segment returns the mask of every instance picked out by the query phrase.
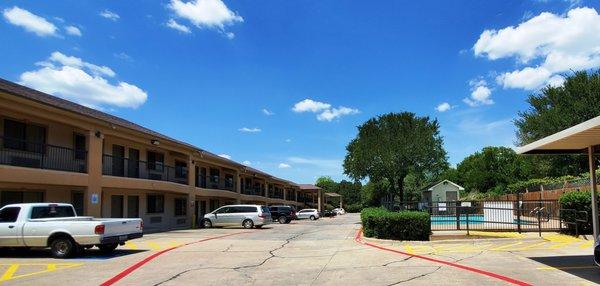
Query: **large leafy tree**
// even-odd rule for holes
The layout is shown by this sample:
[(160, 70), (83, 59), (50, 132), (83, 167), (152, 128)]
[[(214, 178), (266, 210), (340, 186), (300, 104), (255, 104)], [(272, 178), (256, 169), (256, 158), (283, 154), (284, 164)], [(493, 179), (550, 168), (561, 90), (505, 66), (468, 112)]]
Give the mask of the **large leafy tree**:
[(448, 167), (447, 159), (439, 129), (439, 124), (437, 120), (432, 120), (428, 117), (419, 117), (409, 111), (400, 113), (391, 113), (372, 118), (358, 127), (358, 136), (350, 142), (346, 148), (347, 152), (343, 165), (345, 174), (355, 180), (362, 180), (366, 178), (377, 182), (385, 180), (389, 183), (389, 193), (392, 198), (398, 197), (404, 201), (404, 180), (409, 173), (421, 174), (438, 174)]
[(512, 149), (504, 147), (486, 147), (479, 151), (467, 157), (457, 165), (457, 183), (461, 184), (469, 191), (487, 192), (492, 191), (502, 192), (510, 184), (530, 177), (529, 169), (523, 157), (516, 154)]
[[(582, 71), (567, 77), (563, 85), (555, 87), (549, 86), (544, 88), (537, 94), (530, 95), (527, 101), (530, 105), (529, 109), (519, 113), (519, 117), (514, 123), (518, 129), (517, 134), (518, 144), (522, 145), (530, 143), (580, 123), (600, 115), (600, 71), (590, 73)], [(538, 169), (542, 176), (576, 175), (587, 171), (587, 165), (586, 158), (581, 156), (539, 156), (532, 159), (536, 165), (542, 166)]]

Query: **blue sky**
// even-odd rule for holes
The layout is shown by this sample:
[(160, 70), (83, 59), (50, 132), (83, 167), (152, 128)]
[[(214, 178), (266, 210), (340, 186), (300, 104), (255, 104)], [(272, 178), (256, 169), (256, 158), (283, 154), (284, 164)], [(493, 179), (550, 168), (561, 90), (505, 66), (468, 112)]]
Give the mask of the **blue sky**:
[(312, 182), (321, 174), (343, 179), (342, 163), (346, 145), (356, 134), (356, 127), (369, 118), (383, 113), (409, 111), (439, 119), (450, 163), (456, 164), (466, 156), (488, 145), (512, 146), (515, 139), (512, 121), (518, 112), (527, 108), (526, 96), (547, 84), (560, 84), (562, 75), (578, 69), (600, 68), (600, 3), (596, 1), (381, 1), (373, 2), (337, 1), (162, 0), (158, 1), (3, 1), (0, 7), (3, 13), (0, 25), (0, 76), (110, 113), (276, 175), (299, 182)]

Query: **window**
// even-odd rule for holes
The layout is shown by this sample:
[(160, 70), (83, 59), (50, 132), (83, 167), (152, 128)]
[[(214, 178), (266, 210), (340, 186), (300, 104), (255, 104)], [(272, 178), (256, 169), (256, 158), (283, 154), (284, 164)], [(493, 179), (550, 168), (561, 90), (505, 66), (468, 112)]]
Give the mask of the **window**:
[(225, 174), (225, 187), (229, 188), (233, 188), (234, 186), (234, 176), (230, 174)]
[(219, 181), (220, 171), (219, 169), (211, 168), (210, 169), (210, 182), (213, 183), (218, 183)]
[(39, 126), (16, 121), (8, 119), (4, 119), (4, 137), (5, 135), (4, 147), (7, 148), (32, 152), (39, 153), (43, 153), (46, 135), (46, 131), (44, 127)]
[(76, 216), (74, 212), (72, 207), (68, 206), (64, 206), (50, 205), (51, 206), (33, 207), (31, 214), (31, 219), (55, 218), (68, 217), (72, 217)]
[(164, 195), (147, 195), (147, 213), (163, 213), (164, 211)]
[(231, 207), (223, 207), (214, 212), (216, 213), (219, 214), (221, 214), (230, 213), (231, 209)]
[(162, 172), (164, 169), (163, 170), (164, 162), (164, 154), (156, 152), (151, 151), (147, 151), (147, 167), (149, 170), (153, 170)]
[(261, 211), (264, 213), (270, 213), (270, 212), (269, 208), (265, 206), (261, 206)]
[(187, 178), (187, 163), (180, 161), (175, 161), (175, 177), (178, 178)]
[(255, 213), (257, 212), (257, 208), (256, 207), (248, 206), (244, 206), (242, 207), (238, 207), (240, 208), (240, 212), (245, 213)]
[(20, 207), (9, 207), (2, 209), (0, 212), (0, 223), (9, 223), (16, 222), (17, 219), (20, 211)]
[(175, 202), (175, 216), (185, 216), (187, 213), (187, 199), (183, 198), (177, 198), (173, 201)]
[(86, 137), (80, 134), (75, 133), (74, 136), (74, 141), (75, 159), (79, 159), (82, 160), (86, 159)]
[(43, 192), (39, 191), (0, 191), (0, 207), (10, 204), (25, 203), (32, 203), (43, 202)]

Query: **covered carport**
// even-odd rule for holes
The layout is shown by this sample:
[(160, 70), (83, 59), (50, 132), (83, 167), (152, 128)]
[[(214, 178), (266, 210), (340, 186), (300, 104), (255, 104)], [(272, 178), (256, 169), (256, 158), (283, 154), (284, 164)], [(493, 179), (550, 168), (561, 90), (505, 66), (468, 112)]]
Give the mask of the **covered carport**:
[(589, 166), (592, 208), (592, 221), (594, 236), (596, 240), (599, 234), (598, 221), (597, 192), (596, 163), (595, 156), (600, 145), (600, 116), (594, 118), (564, 130), (531, 143), (516, 149), (516, 152), (520, 154), (548, 154), (559, 155), (574, 154), (587, 155)]
[(324, 194), (325, 198), (325, 203), (327, 204), (331, 204), (332, 200), (336, 200), (339, 204), (338, 208), (343, 208), (343, 196), (337, 193), (328, 192)]

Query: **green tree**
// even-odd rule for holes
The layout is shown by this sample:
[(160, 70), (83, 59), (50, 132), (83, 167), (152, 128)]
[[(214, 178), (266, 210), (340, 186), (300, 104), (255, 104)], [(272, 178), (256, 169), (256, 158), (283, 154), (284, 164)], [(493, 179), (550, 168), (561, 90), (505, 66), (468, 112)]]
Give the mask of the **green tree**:
[(479, 151), (465, 158), (457, 167), (458, 178), (455, 182), (464, 186), (467, 191), (486, 192), (492, 191), (501, 192), (505, 191), (507, 186), (520, 180), (529, 178), (529, 174), (525, 166), (523, 157), (516, 154), (512, 149), (505, 147), (486, 147)]
[(346, 180), (342, 180), (338, 185), (338, 189), (337, 193), (343, 196), (344, 205), (357, 204), (361, 203), (361, 195), (362, 185), (360, 181), (352, 182)]
[(381, 200), (388, 192), (389, 188), (389, 184), (386, 179), (379, 181), (370, 181), (362, 187), (361, 199), (363, 206), (368, 207), (375, 207), (381, 205)]
[(327, 176), (322, 176), (317, 179), (315, 184), (316, 186), (321, 188), (322, 189), (326, 192), (333, 192), (337, 193), (338, 187), (338, 183), (335, 182), (331, 177)]
[[(517, 134), (518, 144), (524, 145), (540, 139), (600, 115), (600, 71), (589, 73), (585, 71), (581, 71), (565, 78), (564, 85), (555, 87), (549, 86), (544, 88), (537, 94), (529, 95), (527, 102), (531, 105), (529, 109), (518, 114), (519, 118), (513, 121), (518, 129)], [(587, 171), (587, 162), (584, 156), (563, 156), (536, 156), (531, 159), (534, 166), (539, 166), (537, 171), (540, 177), (551, 176), (576, 175)]]
[(347, 152), (343, 165), (345, 174), (355, 180), (367, 179), (378, 182), (386, 179), (389, 184), (389, 192), (392, 198), (397, 197), (404, 201), (404, 180), (409, 173), (419, 174), (423, 173), (438, 174), (447, 168), (448, 164), (441, 136), (439, 132), (439, 124), (437, 120), (432, 120), (428, 117), (419, 117), (409, 111), (400, 113), (391, 113), (372, 118), (358, 127), (358, 135), (346, 146)]

